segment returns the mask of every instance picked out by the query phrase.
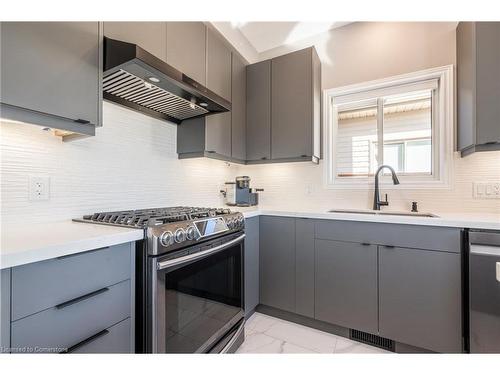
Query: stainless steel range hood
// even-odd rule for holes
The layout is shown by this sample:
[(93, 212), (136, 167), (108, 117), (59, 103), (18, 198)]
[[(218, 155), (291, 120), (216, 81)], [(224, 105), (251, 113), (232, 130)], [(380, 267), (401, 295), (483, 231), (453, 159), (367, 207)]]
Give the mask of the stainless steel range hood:
[(136, 45), (131, 43), (105, 38), (104, 47), (103, 98), (151, 116), (173, 122), (178, 124), (186, 119), (224, 112), (231, 110), (231, 103), (216, 94), (168, 64)]

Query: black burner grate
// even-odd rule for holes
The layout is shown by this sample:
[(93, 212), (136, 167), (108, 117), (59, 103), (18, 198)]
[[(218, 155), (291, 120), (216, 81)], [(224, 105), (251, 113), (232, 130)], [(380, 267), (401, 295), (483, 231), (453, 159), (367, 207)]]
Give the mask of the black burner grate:
[(229, 209), (194, 207), (176, 206), (178, 207), (170, 207), (134, 210), (125, 211), (105, 212), (95, 213), (92, 215), (84, 215), (83, 220), (92, 222), (106, 224), (127, 226), (139, 228), (144, 228), (148, 225), (157, 225), (166, 223), (183, 221), (216, 216), (230, 213)]

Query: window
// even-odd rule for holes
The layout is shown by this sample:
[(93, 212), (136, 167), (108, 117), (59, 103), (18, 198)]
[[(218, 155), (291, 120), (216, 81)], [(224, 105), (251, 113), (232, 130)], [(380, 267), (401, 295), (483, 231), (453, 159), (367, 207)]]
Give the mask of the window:
[(327, 185), (334, 187), (365, 187), (373, 182), (373, 177), (379, 166), (385, 164), (394, 168), (401, 180), (401, 188), (410, 187), (448, 187), (452, 148), (452, 67), (450, 66), (331, 90), (325, 91), (326, 125), (325, 140)]

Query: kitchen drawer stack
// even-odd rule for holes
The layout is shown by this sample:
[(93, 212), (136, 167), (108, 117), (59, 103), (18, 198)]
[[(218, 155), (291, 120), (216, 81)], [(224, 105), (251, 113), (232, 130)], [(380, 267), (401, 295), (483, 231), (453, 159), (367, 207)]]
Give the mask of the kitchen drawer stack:
[(100, 353), (133, 353), (133, 300), (132, 255), (133, 247), (130, 242), (120, 245), (99, 249), (17, 267), (11, 269), (11, 307), (10, 342), (11, 352)]

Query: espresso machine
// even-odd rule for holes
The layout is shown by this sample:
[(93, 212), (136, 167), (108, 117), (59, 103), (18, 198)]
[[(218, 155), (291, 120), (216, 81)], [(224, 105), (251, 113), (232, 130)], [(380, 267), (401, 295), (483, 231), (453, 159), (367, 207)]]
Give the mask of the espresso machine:
[(224, 195), (226, 204), (230, 206), (236, 206), (245, 207), (258, 205), (258, 192), (265, 191), (262, 189), (254, 189), (250, 188), (250, 177), (246, 176), (239, 176), (235, 178), (235, 181), (227, 182), (225, 183), (226, 189), (220, 191)]

